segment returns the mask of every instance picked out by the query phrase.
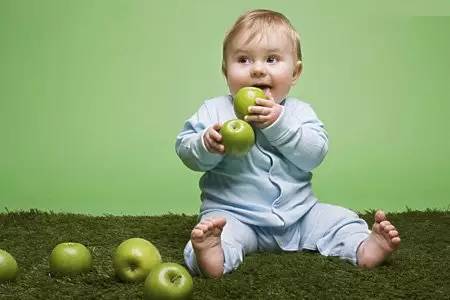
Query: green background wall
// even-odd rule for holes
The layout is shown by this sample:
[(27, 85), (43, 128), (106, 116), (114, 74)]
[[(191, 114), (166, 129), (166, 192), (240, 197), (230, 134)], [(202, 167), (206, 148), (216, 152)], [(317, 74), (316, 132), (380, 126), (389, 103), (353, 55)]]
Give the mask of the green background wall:
[(222, 42), (225, 32), (242, 12), (252, 8), (270, 8), (285, 13), (300, 32), (304, 55), (304, 73), (291, 95), (308, 100), (325, 123), (330, 135), (330, 151), (324, 163), (315, 171), (313, 185), (320, 200), (360, 210), (375, 208), (397, 211), (407, 209), (446, 208), (450, 207), (450, 144), (449, 140), (450, 90), (450, 18), (435, 16), (450, 11), (443, 1), (436, 8), (414, 6), (377, 8), (374, 1), (356, 5), (340, 4), (336, 11), (334, 4), (294, 1), (238, 1), (46, 1), (25, 1), (1, 0), (0, 5), (0, 211), (35, 208), (46, 210), (100, 214), (129, 214), (196, 213), (199, 205), (198, 180), (201, 174), (188, 170), (177, 157), (174, 150), (175, 138), (183, 123), (198, 107), (204, 99), (227, 93), (225, 82), (220, 72)]

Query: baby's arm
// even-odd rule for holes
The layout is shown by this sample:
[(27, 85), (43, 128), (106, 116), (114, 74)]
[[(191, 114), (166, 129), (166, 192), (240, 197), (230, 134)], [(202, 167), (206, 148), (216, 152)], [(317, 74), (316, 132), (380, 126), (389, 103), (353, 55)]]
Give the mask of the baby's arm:
[(300, 102), (294, 106), (284, 110), (276, 122), (270, 126), (262, 130), (269, 142), (279, 150), (285, 157), (299, 168), (305, 171), (310, 171), (319, 165), (323, 160), (328, 150), (328, 141), (327, 134), (322, 123), (317, 117), (310, 105)]
[[(207, 106), (204, 103), (200, 108), (198, 112), (185, 122), (184, 127), (178, 135), (176, 139), (175, 149), (177, 154), (186, 166), (195, 171), (207, 171), (213, 168), (222, 160), (223, 156), (218, 152), (214, 153), (207, 148), (212, 145), (212, 141), (209, 139), (209, 134), (208, 130), (212, 129), (219, 124), (211, 119)], [(208, 137), (205, 139), (202, 137), (208, 133)]]

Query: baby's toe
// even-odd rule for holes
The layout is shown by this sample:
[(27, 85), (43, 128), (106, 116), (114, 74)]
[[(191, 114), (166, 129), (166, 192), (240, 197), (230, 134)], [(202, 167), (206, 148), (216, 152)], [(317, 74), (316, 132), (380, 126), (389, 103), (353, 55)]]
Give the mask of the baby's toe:
[(206, 230), (212, 229), (211, 228), (214, 226), (212, 220), (208, 219), (203, 221), (202, 220), (202, 224), (205, 226)]
[(204, 235), (203, 230), (196, 228), (194, 228), (191, 232), (191, 239), (196, 240), (202, 239)]
[(195, 228), (195, 229), (199, 229), (200, 230), (203, 232), (207, 231), (208, 229), (208, 225), (203, 223), (200, 223), (196, 225)]
[(381, 233), (383, 229), (383, 228), (380, 223), (377, 223), (375, 222), (372, 227), (372, 231), (376, 233)]
[(379, 223), (385, 220), (386, 218), (385, 214), (382, 210), (378, 210), (375, 215), (375, 220), (378, 224)]
[(388, 233), (393, 230), (395, 230), (395, 227), (392, 225), (387, 225), (384, 227), (384, 231)]
[(386, 227), (391, 225), (391, 223), (389, 221), (385, 220), (385, 221), (380, 222), (380, 224), (383, 229), (386, 228)]
[(394, 230), (393, 230), (389, 232), (389, 236), (392, 238), (397, 237), (399, 235), (398, 231)]
[(218, 218), (213, 220), (214, 225), (220, 228), (223, 228), (224, 227), (226, 223), (226, 219), (222, 217), (220, 217)]
[(392, 238), (391, 242), (395, 245), (393, 246), (397, 246), (399, 245), (401, 241), (400, 237), (397, 236), (397, 237)]

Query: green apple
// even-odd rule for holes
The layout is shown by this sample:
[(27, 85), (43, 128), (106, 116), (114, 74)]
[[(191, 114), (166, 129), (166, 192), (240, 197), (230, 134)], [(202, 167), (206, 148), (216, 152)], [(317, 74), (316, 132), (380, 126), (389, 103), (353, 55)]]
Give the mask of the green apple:
[(233, 103), (234, 109), (236, 115), (239, 119), (243, 119), (249, 112), (248, 110), (250, 106), (256, 106), (256, 98), (261, 98), (265, 99), (267, 98), (263, 90), (259, 88), (255, 87), (244, 87), (239, 89), (237, 93), (235, 94)]
[(160, 300), (169, 299), (173, 300), (182, 299), (188, 299), (192, 296), (193, 288), (193, 281), (191, 276), (187, 270), (182, 266), (176, 263), (161, 263), (152, 270), (146, 279), (144, 285), (144, 299), (151, 299)]
[(18, 266), (16, 261), (13, 256), (6, 251), (1, 249), (0, 250), (0, 282), (8, 281), (10, 280), (14, 280), (16, 277), (18, 273)]
[(117, 247), (113, 255), (113, 267), (118, 278), (125, 282), (143, 282), (151, 270), (157, 265), (161, 263), (161, 256), (157, 248), (150, 242), (141, 238), (132, 238), (124, 241)]
[(253, 145), (255, 141), (255, 135), (253, 129), (247, 122), (238, 119), (234, 119), (228, 121), (223, 124), (220, 130), (220, 133), (222, 137), (222, 143), (225, 148), (225, 153), (237, 156), (241, 156), (246, 154), (250, 149)]
[(84, 273), (88, 271), (92, 268), (92, 257), (90, 252), (83, 244), (71, 242), (64, 242), (66, 243), (61, 243), (54, 247), (50, 255), (49, 262), (50, 270), (53, 275), (60, 276)]

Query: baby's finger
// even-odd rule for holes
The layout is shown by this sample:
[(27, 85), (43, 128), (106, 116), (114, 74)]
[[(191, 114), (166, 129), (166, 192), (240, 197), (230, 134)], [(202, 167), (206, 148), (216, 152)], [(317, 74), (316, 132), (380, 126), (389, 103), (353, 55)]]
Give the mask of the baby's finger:
[(253, 115), (246, 115), (245, 117), (245, 121), (250, 122), (264, 122), (268, 121), (269, 117), (265, 115), (257, 114)]
[(208, 143), (210, 147), (214, 149), (218, 147), (217, 146), (218, 142), (211, 136), (209, 136), (207, 140), (208, 140)]
[(273, 99), (272, 97), (272, 99), (268, 99), (256, 98), (255, 101), (257, 105), (267, 107), (273, 107), (275, 103)]
[(219, 153), (224, 153), (224, 145), (217, 143), (215, 143), (211, 146), (213, 146), (213, 149)]
[(213, 140), (217, 142), (220, 142), (222, 138), (222, 137), (218, 131), (213, 130), (211, 131), (210, 132), (210, 136), (212, 139)]
[(270, 108), (262, 106), (250, 106), (249, 108), (249, 112), (255, 114), (267, 115), (270, 114), (271, 111)]
[(273, 100), (273, 97), (271, 93), (270, 89), (265, 89), (264, 92), (265, 94), (268, 99)]
[(220, 130), (222, 126), (222, 124), (218, 123), (214, 125), (213, 128), (215, 131), (220, 131)]
[(214, 150), (211, 144), (211, 139), (206, 136), (205, 135), (204, 142), (205, 146), (208, 151), (211, 152)]
[(224, 146), (218, 142), (216, 141), (211, 137), (210, 137), (208, 138), (207, 139), (208, 147), (212, 150), (221, 153), (223, 153), (224, 149)]

